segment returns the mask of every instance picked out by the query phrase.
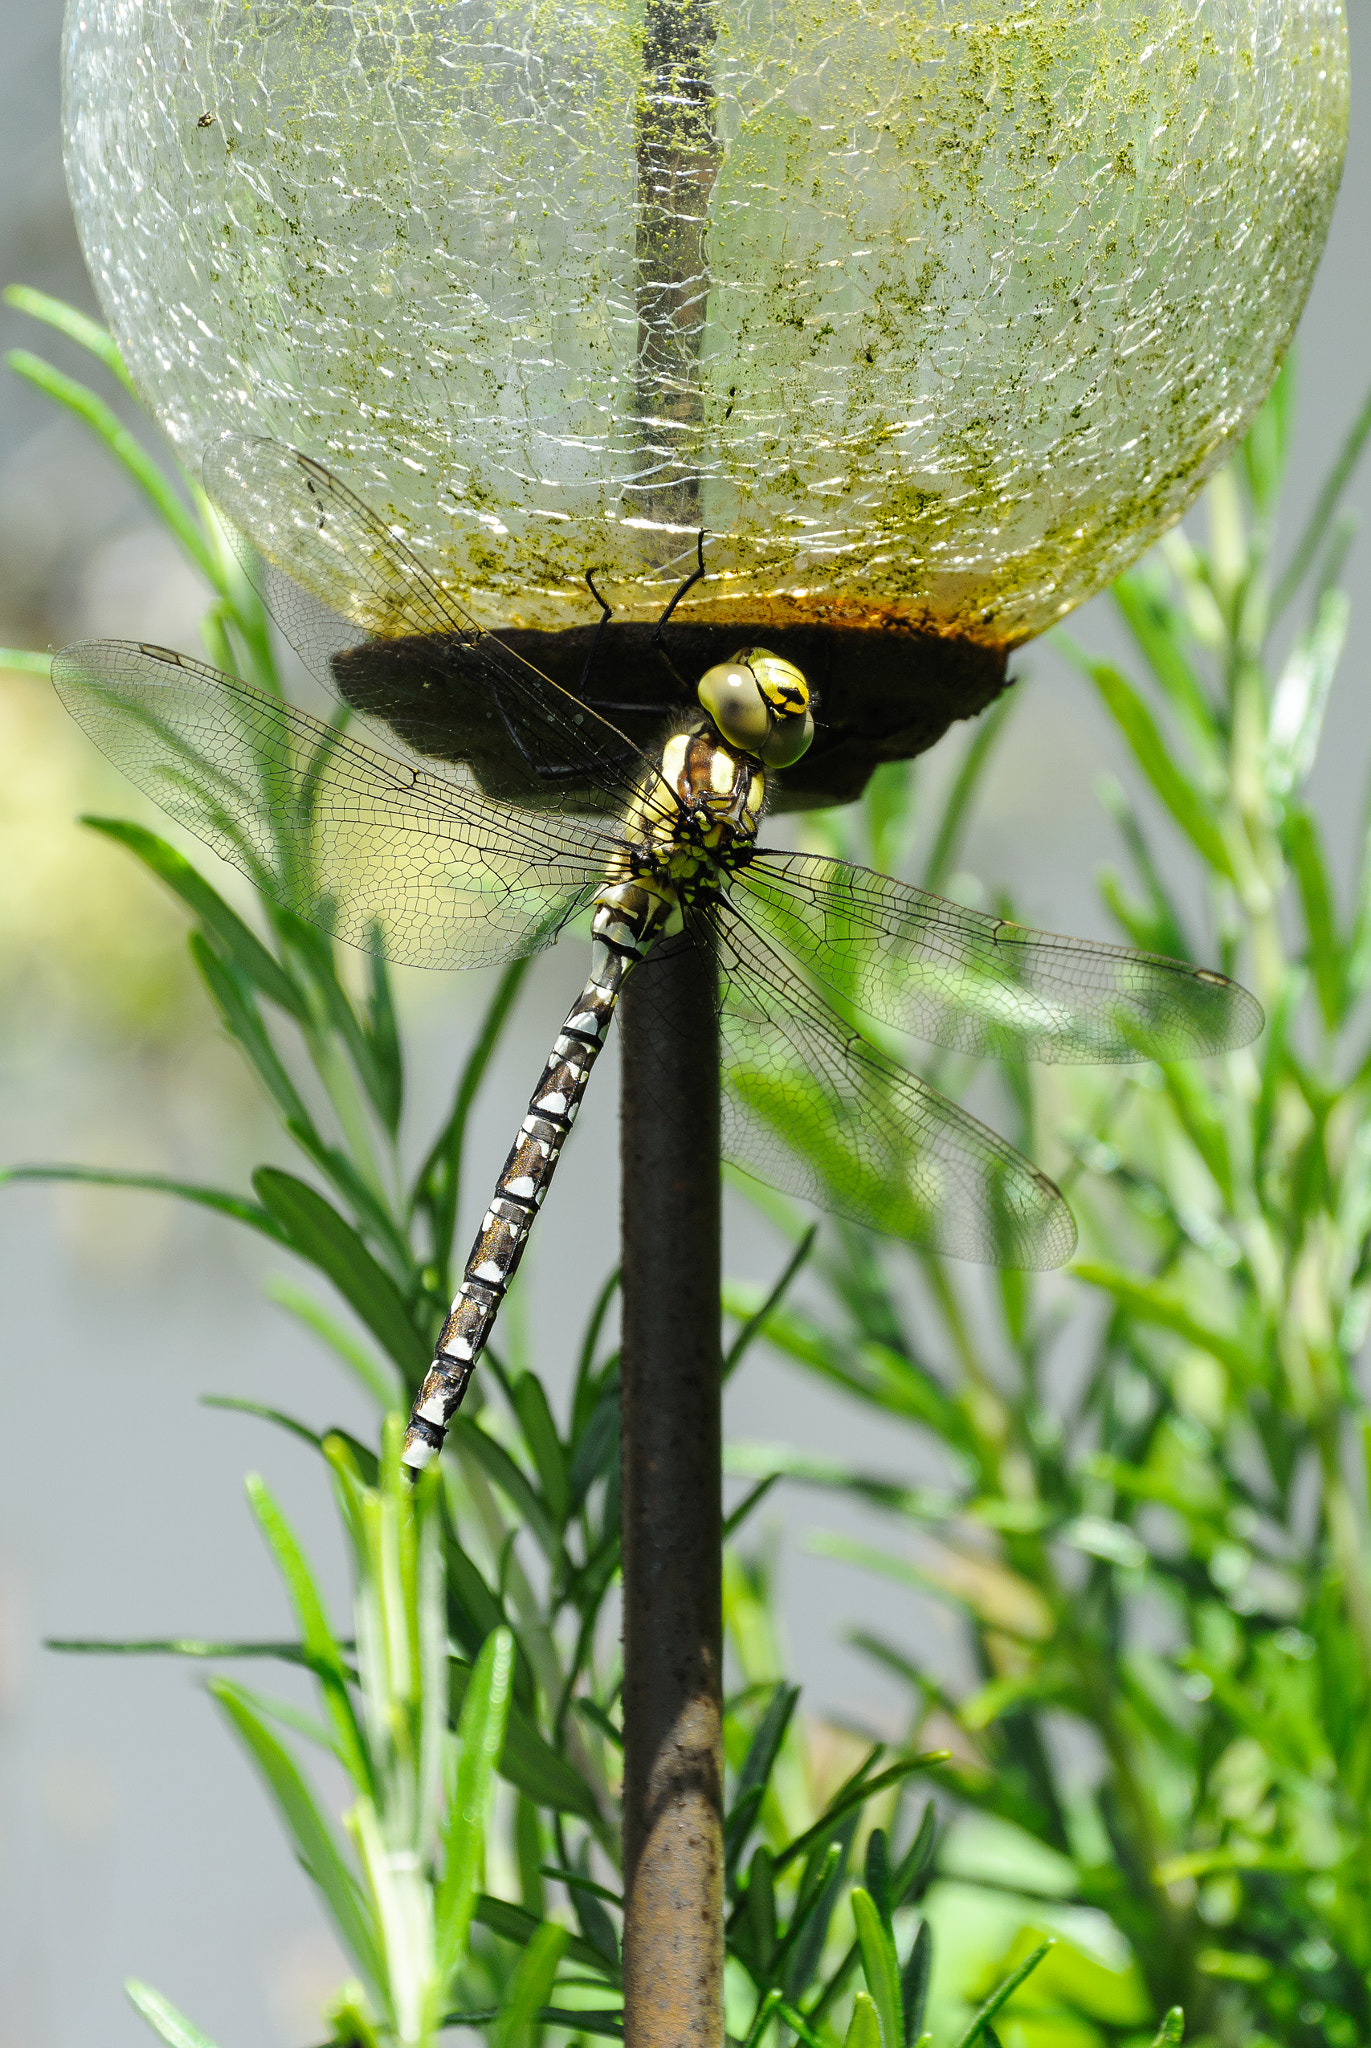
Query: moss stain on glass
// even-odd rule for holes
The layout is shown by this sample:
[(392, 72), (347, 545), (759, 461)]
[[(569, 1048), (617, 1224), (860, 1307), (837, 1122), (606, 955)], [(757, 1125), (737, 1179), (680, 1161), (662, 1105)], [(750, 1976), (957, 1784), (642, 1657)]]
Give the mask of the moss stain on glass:
[[(707, 214), (708, 287), (696, 428), (663, 430), (657, 455), (693, 462), (712, 572), (688, 602), (697, 619), (881, 624), (1013, 645), (1099, 588), (1186, 507), (1269, 388), (1312, 277), (1340, 173), (1347, 104), (1344, 24), (1335, 0), (1040, 0), (1001, 18), (993, 1), (720, 0), (713, 11), (712, 67), (719, 157)], [(251, 0), (93, 0), (67, 23), (68, 163), (87, 256), (134, 374), (190, 457), (227, 426), (275, 432), (322, 455), (414, 527), (442, 569), (488, 622), (558, 627), (595, 615), (581, 577), (592, 562), (619, 609), (650, 616), (692, 536), (663, 537), (642, 514), (653, 461), (637, 356), (635, 117), (642, 89), (642, 8), (555, 0), (360, 1), (342, 10), (288, 10)]]

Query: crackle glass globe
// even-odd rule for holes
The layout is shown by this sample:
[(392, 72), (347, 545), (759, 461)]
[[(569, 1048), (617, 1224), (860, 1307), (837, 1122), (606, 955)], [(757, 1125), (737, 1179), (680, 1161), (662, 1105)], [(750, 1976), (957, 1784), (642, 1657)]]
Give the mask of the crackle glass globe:
[(409, 528), (485, 624), (552, 630), (597, 615), (586, 568), (622, 615), (650, 617), (707, 534), (707, 574), (682, 607), (697, 621), (880, 629), (1004, 650), (1097, 591), (1185, 508), (1266, 393), (1306, 297), (1338, 185), (1347, 116), (1345, 29), (1338, 0), (537, 0), (71, 0), (65, 32), (66, 159), (83, 245), (102, 302), (138, 387), (190, 462), (225, 429), (273, 434), (318, 456)]

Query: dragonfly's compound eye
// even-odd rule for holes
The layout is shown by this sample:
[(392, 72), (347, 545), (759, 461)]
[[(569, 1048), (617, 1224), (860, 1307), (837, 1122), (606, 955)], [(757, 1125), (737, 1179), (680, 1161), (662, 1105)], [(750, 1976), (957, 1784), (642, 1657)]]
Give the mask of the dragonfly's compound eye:
[(745, 661), (736, 660), (712, 666), (700, 680), (697, 691), (699, 701), (727, 742), (757, 756), (767, 742), (772, 725), (772, 719), (757, 678)]
[(764, 648), (741, 649), (734, 662), (746, 665), (754, 677), (769, 714), (770, 730), (758, 750), (764, 765), (778, 770), (793, 764), (808, 750), (814, 735), (810, 688), (802, 671), (791, 662)]
[(814, 737), (814, 720), (810, 711), (806, 709), (802, 712), (773, 717), (772, 729), (760, 748), (760, 758), (766, 767), (776, 769), (789, 767), (807, 751)]

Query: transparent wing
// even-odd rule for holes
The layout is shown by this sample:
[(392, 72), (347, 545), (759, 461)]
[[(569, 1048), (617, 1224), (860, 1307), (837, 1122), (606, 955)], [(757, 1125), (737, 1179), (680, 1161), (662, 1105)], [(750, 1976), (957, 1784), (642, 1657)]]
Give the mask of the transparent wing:
[(67, 648), (53, 662), (54, 683), (67, 708), (107, 756), (164, 809), (283, 905), (343, 940), (402, 963), (434, 968), (472, 967), (519, 956), (545, 946), (599, 885), (616, 842), (579, 821), (523, 813), (385, 756), (254, 687), (168, 650), (129, 643), (91, 642)]
[(1044, 933), (971, 910), (865, 869), (829, 858), (761, 851), (729, 884), (751, 923), (770, 943), (802, 960), (807, 971), (866, 1014), (923, 1039), (969, 1055), (1053, 1063), (1171, 1060), (1215, 1053), (1248, 1043), (1263, 1027), (1263, 1010), (1248, 992), (1224, 976), (1167, 958), (1118, 946)]
[(621, 731), (479, 626), (406, 543), (402, 518), (386, 522), (321, 464), (275, 440), (228, 435), (208, 449), (202, 466), (206, 490), (227, 519), (252, 545), (243, 555), (244, 567), (293, 646), (321, 681), (420, 755), (466, 762), (486, 790), (554, 808), (620, 809), (652, 763)]
[(1055, 1185), (1002, 1139), (846, 1028), (815, 992), (804, 985), (735, 905), (720, 901), (710, 920), (717, 938), (725, 1095), (724, 1150), (729, 1160), (770, 1184), (864, 1225), (939, 1252), (982, 1263), (1037, 1269), (1056, 1267), (1070, 1258), (1077, 1237), (1070, 1212)]

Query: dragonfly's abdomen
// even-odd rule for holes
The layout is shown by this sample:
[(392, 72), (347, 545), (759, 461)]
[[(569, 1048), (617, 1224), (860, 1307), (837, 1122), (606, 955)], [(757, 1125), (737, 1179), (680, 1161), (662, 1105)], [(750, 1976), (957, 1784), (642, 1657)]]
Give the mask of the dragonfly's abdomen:
[(665, 928), (677, 906), (672, 889), (647, 877), (610, 885), (599, 895), (592, 925), (592, 964), (589, 978), (558, 1035), (472, 1247), (460, 1285), (411, 1415), (402, 1460), (419, 1470), (439, 1456), (447, 1427), (461, 1400), (519, 1261), (612, 1019), (625, 975)]

